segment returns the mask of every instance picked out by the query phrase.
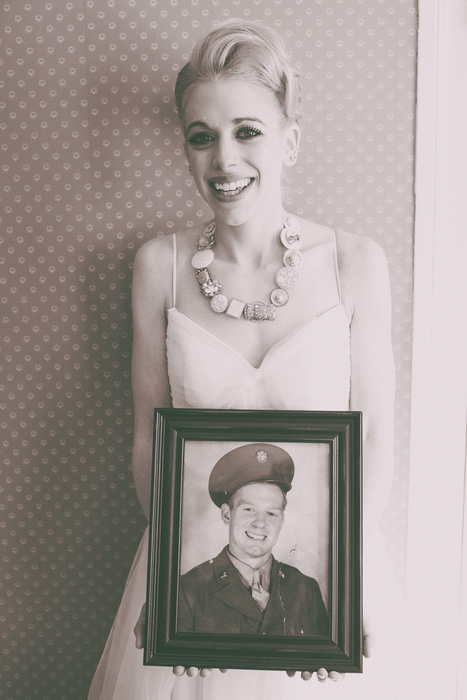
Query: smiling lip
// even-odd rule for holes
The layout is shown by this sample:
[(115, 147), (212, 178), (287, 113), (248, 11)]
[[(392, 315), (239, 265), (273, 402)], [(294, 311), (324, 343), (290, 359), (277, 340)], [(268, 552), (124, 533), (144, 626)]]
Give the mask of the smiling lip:
[(230, 201), (234, 200), (248, 188), (254, 180), (254, 178), (240, 178), (236, 179), (228, 178), (217, 178), (209, 181), (209, 185), (215, 196), (219, 201)]
[(266, 539), (266, 535), (261, 535), (257, 534), (247, 531), (245, 531), (245, 534), (251, 539), (255, 541), (263, 541)]

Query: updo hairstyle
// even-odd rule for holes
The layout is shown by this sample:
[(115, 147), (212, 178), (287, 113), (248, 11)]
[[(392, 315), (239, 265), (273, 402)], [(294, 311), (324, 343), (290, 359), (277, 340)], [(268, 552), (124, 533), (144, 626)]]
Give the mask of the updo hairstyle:
[(272, 92), (283, 114), (286, 125), (299, 122), (302, 115), (299, 80), (287, 56), (284, 41), (275, 31), (248, 21), (238, 20), (229, 20), (211, 31), (196, 43), (189, 61), (179, 72), (175, 87), (175, 96), (179, 117), (183, 118), (183, 110), (191, 91), (199, 84), (222, 78), (228, 78), (249, 81), (266, 88)]

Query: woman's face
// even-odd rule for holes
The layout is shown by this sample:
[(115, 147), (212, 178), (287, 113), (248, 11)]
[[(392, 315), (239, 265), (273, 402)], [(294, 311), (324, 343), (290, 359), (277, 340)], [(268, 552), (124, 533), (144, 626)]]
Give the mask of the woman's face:
[(298, 126), (284, 127), (282, 113), (273, 95), (269, 90), (251, 82), (231, 79), (219, 79), (197, 85), (187, 98), (183, 116), (186, 154), (199, 192), (219, 220), (231, 226), (244, 224), (259, 211), (268, 212), (282, 211), (281, 200), (281, 177), (283, 166), (298, 146)]

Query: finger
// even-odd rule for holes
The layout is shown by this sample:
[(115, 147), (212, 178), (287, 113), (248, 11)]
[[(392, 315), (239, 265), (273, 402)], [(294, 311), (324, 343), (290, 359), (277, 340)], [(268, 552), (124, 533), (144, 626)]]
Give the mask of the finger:
[(137, 649), (142, 649), (144, 646), (144, 639), (143, 628), (139, 626), (134, 628), (135, 640), (135, 645)]
[(342, 679), (342, 674), (339, 674), (341, 673), (334, 671), (332, 671), (328, 673), (328, 676), (329, 680), (336, 682)]
[(302, 671), (301, 674), (301, 678), (305, 681), (307, 681), (311, 679), (312, 677), (312, 672), (308, 671)]
[(190, 667), (186, 669), (186, 672), (187, 676), (192, 677), (198, 676), (199, 670), (197, 667)]
[(135, 640), (135, 645), (137, 649), (141, 649), (144, 647), (145, 635), (145, 619), (140, 617), (134, 628)]
[(372, 634), (367, 634), (369, 635), (364, 635), (363, 640), (363, 654), (365, 658), (370, 658), (372, 653), (373, 648), (375, 644), (376, 640), (375, 636)]
[(177, 676), (182, 676), (185, 672), (185, 667), (181, 666), (175, 666), (177, 667), (173, 667), (173, 673)]
[(296, 673), (295, 671), (288, 671), (290, 670), (286, 671), (287, 675), (290, 677), (294, 677)]
[(317, 672), (317, 676), (318, 682), (322, 683), (326, 681), (328, 677), (328, 673), (326, 669), (322, 668), (319, 668)]
[(202, 668), (200, 671), (200, 677), (206, 678), (207, 677), (210, 675), (211, 675), (213, 669), (209, 668)]
[(146, 607), (147, 606), (143, 605), (140, 615), (136, 624), (133, 630), (135, 637), (135, 644), (136, 648), (141, 649), (144, 647), (145, 635), (145, 625), (146, 611)]

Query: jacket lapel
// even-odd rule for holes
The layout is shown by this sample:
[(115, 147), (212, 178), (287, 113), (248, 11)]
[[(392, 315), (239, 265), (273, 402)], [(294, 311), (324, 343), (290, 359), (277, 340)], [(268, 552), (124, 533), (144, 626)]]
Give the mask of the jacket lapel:
[(222, 602), (242, 615), (261, 622), (263, 616), (262, 612), (251, 596), (248, 590), (241, 580), (238, 572), (227, 557), (225, 549), (214, 559), (214, 568), (218, 589), (215, 595)]

